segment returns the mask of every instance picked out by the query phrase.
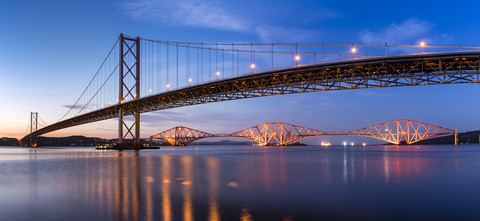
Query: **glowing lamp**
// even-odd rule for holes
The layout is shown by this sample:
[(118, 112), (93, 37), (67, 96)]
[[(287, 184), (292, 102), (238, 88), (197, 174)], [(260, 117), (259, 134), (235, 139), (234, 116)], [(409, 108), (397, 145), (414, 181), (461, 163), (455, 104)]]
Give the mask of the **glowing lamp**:
[(300, 60), (300, 56), (298, 55), (296, 55), (295, 58), (296, 61), (299, 61)]
[(253, 69), (255, 68), (255, 64), (252, 63), (250, 67)]

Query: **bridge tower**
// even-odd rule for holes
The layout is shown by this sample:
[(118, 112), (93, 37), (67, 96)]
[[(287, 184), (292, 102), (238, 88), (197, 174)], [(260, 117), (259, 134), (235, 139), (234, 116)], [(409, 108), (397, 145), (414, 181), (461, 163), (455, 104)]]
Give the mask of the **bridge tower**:
[[(127, 101), (136, 100), (140, 98), (140, 37), (133, 38), (127, 37), (120, 33), (119, 42), (119, 98), (118, 103), (120, 108), (119, 109), (118, 142), (123, 143), (126, 138), (132, 139), (135, 144), (140, 144), (140, 112), (138, 109), (127, 113), (127, 109), (122, 104)], [(134, 116), (134, 122), (130, 124), (124, 120), (124, 116), (130, 114)]]
[[(37, 131), (38, 127), (38, 112), (31, 112), (30, 121), (30, 134), (36, 131)], [(34, 147), (37, 146), (37, 137), (35, 136), (30, 136), (29, 141), (29, 145), (30, 147)]]

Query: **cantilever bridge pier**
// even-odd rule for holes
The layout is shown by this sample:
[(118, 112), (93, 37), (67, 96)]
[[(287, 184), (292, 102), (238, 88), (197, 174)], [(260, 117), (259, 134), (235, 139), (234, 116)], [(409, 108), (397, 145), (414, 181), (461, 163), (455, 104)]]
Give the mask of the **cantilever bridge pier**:
[[(122, 143), (131, 140), (138, 144), (140, 137), (141, 113), (156, 111), (192, 105), (267, 96), (326, 91), (408, 86), (421, 86), (464, 83), (479, 83), (480, 61), (480, 47), (447, 47), (420, 45), (389, 45), (319, 44), (258, 44), (178, 42), (154, 40), (120, 34), (117, 40), (91, 81), (69, 110), (55, 123), (38, 126), (38, 113), (32, 114), (30, 120), (30, 133), (20, 140), (24, 146), (36, 146), (36, 136), (62, 129), (113, 118), (118, 119), (118, 142)], [(368, 131), (371, 126), (362, 130), (338, 133), (345, 135), (369, 136), (394, 143), (400, 142), (401, 138), (406, 142), (410, 143), (433, 136), (452, 133), (452, 130), (429, 132), (415, 132), (396, 129), (396, 133)], [(309, 130), (309, 134), (292, 134), (286, 137), (275, 135), (266, 138), (252, 132), (262, 130), (258, 125), (255, 130), (241, 131), (227, 136), (242, 137), (254, 140), (262, 144), (272, 143), (284, 144), (303, 137), (326, 135), (322, 131)], [(179, 144), (188, 143), (190, 139), (170, 141), (161, 135), (155, 135), (160, 139)], [(408, 48), (410, 53), (396, 54), (398, 48)], [(199, 137), (218, 136), (198, 131)], [(132, 116), (132, 121), (125, 120), (127, 116)], [(415, 121), (400, 121), (409, 124)], [(414, 122), (424, 126), (429, 124)], [(433, 128), (440, 127), (428, 125)]]

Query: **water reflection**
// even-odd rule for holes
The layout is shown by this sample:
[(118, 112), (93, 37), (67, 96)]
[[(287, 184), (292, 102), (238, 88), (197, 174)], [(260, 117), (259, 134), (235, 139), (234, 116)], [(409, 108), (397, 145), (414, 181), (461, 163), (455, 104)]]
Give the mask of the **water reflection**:
[(207, 163), (208, 167), (207, 170), (209, 174), (209, 179), (210, 183), (209, 188), (209, 193), (210, 197), (209, 204), (209, 211), (208, 220), (214, 221), (218, 221), (220, 220), (219, 207), (217, 200), (217, 196), (219, 187), (219, 160), (216, 159), (212, 157), (208, 157), (210, 158), (207, 158)]
[[(0, 151), (0, 163), (0, 192), (0, 203), (8, 202), (13, 208), (32, 208), (42, 219), (61, 210), (60, 217), (71, 220), (239, 220), (347, 219), (351, 218), (374, 219), (379, 209), (387, 214), (404, 209), (415, 211), (426, 203), (439, 206), (438, 202), (457, 202), (461, 200), (474, 200), (480, 194), (469, 194), (473, 190), (468, 188), (454, 196), (445, 196), (444, 188), (466, 185), (461, 179), (478, 169), (480, 151), (462, 150), (446, 147), (438, 151), (419, 146), (404, 148), (388, 146), (375, 148), (311, 147), (271, 148), (241, 147), (216, 147), (202, 151), (197, 148), (179, 150), (180, 154), (170, 154), (172, 150), (132, 152), (45, 149)], [(0, 215), (9, 220), (25, 220), (27, 215), (15, 210), (0, 209)], [(434, 211), (424, 207), (423, 214), (450, 217), (448, 211)], [(479, 208), (469, 206), (455, 209), (467, 214)], [(480, 184), (480, 178), (476, 178), (468, 183)], [(45, 207), (37, 202), (47, 202)], [(346, 207), (351, 213), (342, 212)], [(438, 174), (448, 174), (444, 178)]]
[(184, 178), (177, 178), (182, 181), (181, 183), (183, 186), (183, 196), (184, 200), (183, 209), (183, 220), (188, 221), (192, 221), (193, 219), (192, 197), (192, 184), (193, 180), (192, 175), (192, 167), (193, 169), (192, 162), (192, 156), (183, 156), (181, 157), (182, 169), (182, 173), (184, 176)]
[(162, 157), (161, 158), (161, 167), (162, 165), (160, 172), (162, 179), (163, 182), (161, 183), (162, 187), (162, 208), (163, 220), (166, 221), (170, 221), (172, 220), (171, 209), (170, 192), (171, 174), (171, 160), (170, 156), (164, 156)]

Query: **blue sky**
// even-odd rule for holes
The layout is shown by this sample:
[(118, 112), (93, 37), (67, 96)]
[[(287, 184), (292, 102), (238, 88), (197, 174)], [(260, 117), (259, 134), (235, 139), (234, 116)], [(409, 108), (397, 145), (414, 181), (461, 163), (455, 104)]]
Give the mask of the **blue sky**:
[[(72, 104), (88, 83), (120, 33), (160, 40), (195, 42), (246, 42), (269, 43), (274, 42), (383, 44), (383, 43), (413, 45), (423, 40), (430, 45), (480, 46), (480, 23), (478, 17), (479, 1), (463, 1), (452, 8), (452, 1), (403, 1), (399, 2), (371, 1), (202, 1), (193, 0), (181, 1), (150, 0), (114, 1), (53, 1), (1, 1), (0, 6), (0, 39), (3, 44), (0, 48), (0, 137), (4, 136), (20, 138), (24, 135), (30, 112), (36, 110), (47, 123), (56, 122), (68, 110), (63, 106)], [(269, 121), (281, 121), (327, 131), (332, 130), (351, 130), (399, 118), (407, 118), (465, 131), (477, 129), (480, 122), (480, 85), (464, 84), (420, 87), (409, 87), (325, 92), (278, 96), (201, 105), (151, 113), (142, 116), (142, 138), (172, 127), (182, 125), (210, 132), (232, 132)], [(46, 134), (50, 136), (83, 135), (89, 136), (116, 137), (116, 120), (108, 120)], [(327, 138), (313, 138), (304, 142), (316, 143)], [(349, 138), (328, 138), (333, 141), (353, 140)]]

